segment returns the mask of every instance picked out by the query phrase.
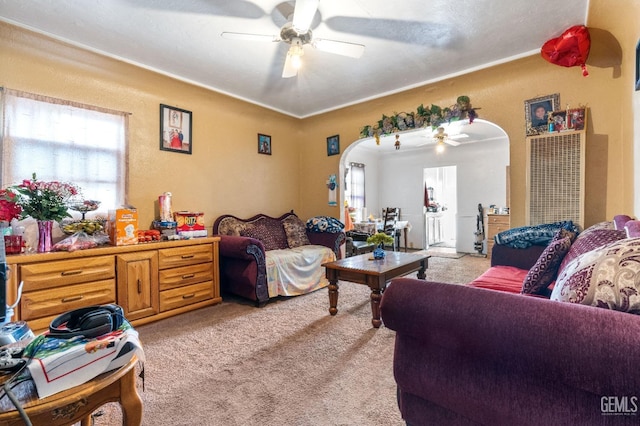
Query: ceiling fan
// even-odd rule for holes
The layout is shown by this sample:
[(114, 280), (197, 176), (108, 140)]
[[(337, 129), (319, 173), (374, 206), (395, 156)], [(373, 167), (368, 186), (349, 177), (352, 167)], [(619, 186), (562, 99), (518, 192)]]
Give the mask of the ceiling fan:
[[(431, 136), (436, 142), (436, 151), (440, 153), (444, 151), (446, 144), (453, 146), (459, 146), (461, 143), (455, 140), (456, 139), (468, 138), (470, 136), (465, 133), (460, 133), (452, 135), (448, 135), (445, 131), (444, 127), (441, 126), (436, 129), (436, 132)], [(425, 142), (416, 146), (419, 147), (427, 144), (430, 142)]]
[(282, 74), (283, 78), (295, 77), (302, 63), (301, 58), (304, 54), (303, 46), (309, 44), (318, 50), (350, 57), (358, 58), (363, 54), (365, 46), (361, 44), (326, 39), (314, 38), (310, 29), (319, 4), (319, 0), (296, 0), (292, 16), (281, 28), (279, 35), (266, 35), (231, 32), (222, 32), (221, 36), (228, 39), (279, 42), (284, 42), (290, 45), (285, 61)]

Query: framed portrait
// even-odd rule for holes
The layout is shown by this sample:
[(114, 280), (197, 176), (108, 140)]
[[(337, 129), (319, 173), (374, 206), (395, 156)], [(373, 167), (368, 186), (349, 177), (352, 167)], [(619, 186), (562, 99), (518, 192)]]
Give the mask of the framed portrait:
[(567, 128), (571, 130), (583, 130), (585, 125), (586, 112), (585, 108), (576, 108), (572, 109), (568, 109), (566, 116), (567, 124)]
[(162, 104), (160, 104), (160, 149), (163, 150), (187, 154), (192, 154), (192, 112), (182, 109)]
[(258, 153), (261, 154), (271, 155), (272, 151), (271, 142), (271, 136), (262, 134), (258, 134)]
[(548, 124), (551, 112), (558, 110), (560, 104), (559, 93), (531, 99), (525, 101), (525, 115), (527, 134), (534, 134), (544, 132), (548, 130)]
[(340, 135), (335, 135), (327, 138), (327, 154), (328, 156), (337, 155), (340, 153), (339, 136)]
[(635, 89), (636, 91), (640, 90), (640, 40), (639, 40), (636, 46), (636, 61), (635, 70), (636, 68), (635, 77)]

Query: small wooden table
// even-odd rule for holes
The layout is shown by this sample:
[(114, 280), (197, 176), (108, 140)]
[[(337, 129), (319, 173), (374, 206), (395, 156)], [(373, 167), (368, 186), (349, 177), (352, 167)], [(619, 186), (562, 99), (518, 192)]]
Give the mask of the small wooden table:
[(425, 271), (428, 267), (429, 255), (421, 254), (397, 252), (386, 252), (385, 259), (373, 260), (372, 254), (365, 254), (323, 264), (326, 269), (326, 276), (329, 281), (328, 289), (330, 306), (329, 311), (330, 315), (336, 315), (338, 311), (337, 307), (338, 295), (338, 281), (343, 280), (368, 285), (371, 291), (372, 326), (378, 329), (382, 323), (380, 316), (380, 300), (387, 284), (391, 279), (418, 271), (418, 279), (426, 279)]
[[(135, 367), (138, 357), (134, 357), (124, 366), (101, 375), (83, 384), (55, 394), (43, 399), (38, 399), (34, 384), (31, 380), (22, 383), (13, 390), (33, 425), (59, 426), (70, 425), (80, 422), (82, 426), (88, 426), (92, 425), (91, 414), (98, 408), (108, 402), (118, 401), (122, 407), (123, 423), (129, 426), (140, 426), (142, 419), (142, 402), (136, 390), (136, 380)], [(0, 425), (24, 425), (18, 413), (5, 396), (0, 407)]]

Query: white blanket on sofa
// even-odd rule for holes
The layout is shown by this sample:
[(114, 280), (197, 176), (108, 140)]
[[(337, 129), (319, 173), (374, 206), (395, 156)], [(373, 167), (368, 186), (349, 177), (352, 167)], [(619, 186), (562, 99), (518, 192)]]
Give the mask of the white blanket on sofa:
[(328, 282), (325, 276), (325, 268), (321, 264), (337, 260), (335, 254), (330, 248), (319, 245), (306, 245), (301, 247), (266, 251), (266, 261), (267, 283), (269, 297), (284, 296), (294, 296), (308, 293), (327, 286)]

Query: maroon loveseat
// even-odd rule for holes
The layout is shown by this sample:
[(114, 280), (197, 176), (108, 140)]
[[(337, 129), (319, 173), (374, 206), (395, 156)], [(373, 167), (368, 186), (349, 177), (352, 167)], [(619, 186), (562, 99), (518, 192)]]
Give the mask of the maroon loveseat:
[[(276, 218), (261, 214), (256, 215), (247, 219), (241, 219), (231, 215), (224, 215), (217, 218), (213, 225), (213, 234), (221, 237), (219, 245), (221, 290), (254, 301), (257, 306), (262, 306), (270, 299), (267, 284), (266, 251), (276, 249), (287, 249), (290, 240), (279, 238), (284, 232), (283, 223), (299, 222), (297, 215), (292, 211)], [(340, 259), (341, 247), (345, 242), (346, 237), (344, 232), (318, 232), (305, 228), (303, 232), (311, 245), (320, 245), (330, 248), (335, 254), (336, 258)]]
[[(395, 331), (394, 374), (398, 389), (398, 404), (404, 420), (410, 425), (572, 425), (640, 424), (640, 315), (549, 299), (540, 295), (527, 295), (488, 288), (486, 280), (480, 287), (423, 281), (411, 278), (400, 278), (392, 281), (381, 300), (381, 314), (385, 326)], [(492, 254), (492, 267), (531, 268), (545, 247), (517, 249), (496, 245)], [(586, 247), (597, 240), (616, 231), (598, 231), (572, 244), (566, 256), (565, 273), (578, 261), (583, 262), (596, 255)], [(619, 247), (639, 246), (640, 240), (604, 242), (599, 258), (621, 253)], [(570, 280), (561, 270), (555, 285), (560, 286), (560, 280)], [(611, 263), (603, 262), (605, 268), (617, 268)], [(591, 272), (598, 273), (598, 266), (590, 267)]]

